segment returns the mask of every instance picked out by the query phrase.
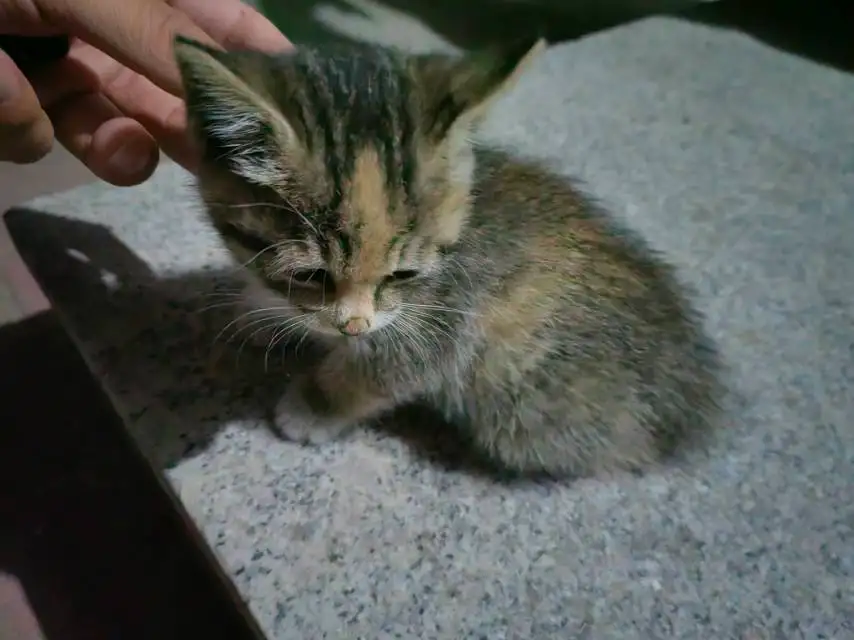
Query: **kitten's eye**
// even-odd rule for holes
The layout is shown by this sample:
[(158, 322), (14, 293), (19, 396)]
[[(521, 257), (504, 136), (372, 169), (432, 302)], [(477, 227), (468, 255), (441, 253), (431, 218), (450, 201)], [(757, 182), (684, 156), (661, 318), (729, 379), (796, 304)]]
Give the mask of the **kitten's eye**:
[(387, 278), (388, 281), (399, 282), (410, 280), (418, 276), (419, 272), (415, 270), (399, 270), (394, 272), (389, 276)]
[(324, 287), (330, 285), (332, 281), (329, 277), (327, 271), (323, 269), (316, 269), (312, 270), (305, 270), (293, 272), (290, 279), (295, 282), (303, 285)]

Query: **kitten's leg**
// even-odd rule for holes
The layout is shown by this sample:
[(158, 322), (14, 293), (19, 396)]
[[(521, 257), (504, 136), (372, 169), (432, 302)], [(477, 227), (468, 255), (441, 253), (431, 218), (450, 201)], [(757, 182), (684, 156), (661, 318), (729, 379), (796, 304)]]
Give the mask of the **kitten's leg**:
[(314, 372), (293, 380), (284, 396), (277, 405), (275, 411), (275, 425), (282, 434), (290, 440), (303, 443), (320, 444), (335, 439), (364, 420), (377, 416), (393, 406), (390, 399), (376, 390), (368, 387), (361, 378), (341, 364), (341, 357), (329, 356)]

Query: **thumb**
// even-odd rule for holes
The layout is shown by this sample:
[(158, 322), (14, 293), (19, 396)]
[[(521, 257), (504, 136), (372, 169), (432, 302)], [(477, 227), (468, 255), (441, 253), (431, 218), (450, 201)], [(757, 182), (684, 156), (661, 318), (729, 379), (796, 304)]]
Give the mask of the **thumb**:
[(0, 161), (9, 161), (17, 163), (32, 163), (44, 157), (52, 148), (54, 136), (52, 124), (41, 106), (34, 90), (17, 66), (7, 54), (0, 50)]

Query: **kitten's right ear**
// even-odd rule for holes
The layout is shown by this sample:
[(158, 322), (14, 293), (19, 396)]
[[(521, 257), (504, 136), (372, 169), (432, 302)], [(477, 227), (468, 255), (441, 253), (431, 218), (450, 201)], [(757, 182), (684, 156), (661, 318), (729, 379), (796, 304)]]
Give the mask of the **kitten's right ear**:
[(203, 154), (207, 161), (226, 166), (233, 173), (254, 184), (273, 187), (280, 183), (283, 175), (282, 161), (296, 148), (296, 137), (292, 128), (282, 114), (271, 103), (262, 86), (252, 87), (252, 77), (258, 85), (262, 73), (248, 73), (239, 66), (240, 62), (233, 54), (217, 50), (179, 35), (174, 42), (174, 51), (183, 82), (190, 124), (203, 147)]
[(519, 38), (507, 44), (456, 57), (440, 54), (423, 54), (410, 57), (409, 68), (421, 100), (422, 115), (428, 134), (441, 139), (453, 128), (459, 126), (468, 127), (478, 122), (495, 99), (509, 89), (528, 66), (534, 60), (548, 47), (546, 41), (541, 37)]

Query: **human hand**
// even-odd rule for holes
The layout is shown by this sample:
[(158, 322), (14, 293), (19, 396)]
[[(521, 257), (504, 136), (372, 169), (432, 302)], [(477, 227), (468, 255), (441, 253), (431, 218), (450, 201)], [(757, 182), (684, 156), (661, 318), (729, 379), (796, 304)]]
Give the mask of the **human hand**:
[(29, 73), (28, 78), (0, 49), (0, 160), (29, 164), (48, 154), (55, 138), (102, 180), (121, 186), (137, 185), (152, 175), (159, 158), (158, 148), (192, 172), (197, 161), (187, 129), (179, 74), (173, 59), (173, 39), (177, 33), (220, 48), (250, 48), (273, 52), (290, 48), (290, 42), (264, 17), (238, 0), (21, 0), (0, 0), (0, 32), (24, 36), (71, 35), (71, 51), (62, 61)]

